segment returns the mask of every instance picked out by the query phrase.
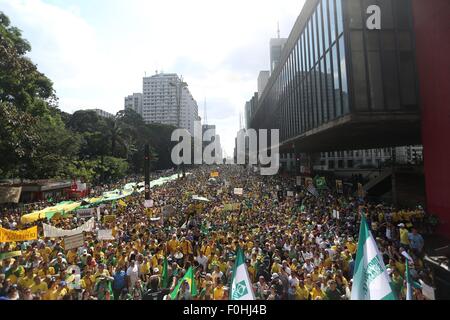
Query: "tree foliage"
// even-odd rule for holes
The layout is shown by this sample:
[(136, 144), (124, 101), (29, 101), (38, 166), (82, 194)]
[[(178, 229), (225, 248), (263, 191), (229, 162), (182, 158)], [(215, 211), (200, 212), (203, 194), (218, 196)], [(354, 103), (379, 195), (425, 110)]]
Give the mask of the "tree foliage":
[(18, 177), (31, 179), (54, 178), (80, 178), (86, 181), (96, 182), (111, 181), (122, 177), (129, 173), (142, 173), (145, 143), (150, 145), (153, 169), (165, 169), (173, 166), (169, 155), (174, 144), (169, 140), (174, 127), (156, 124), (145, 124), (141, 116), (132, 110), (119, 111), (113, 118), (100, 117), (95, 111), (81, 110), (71, 115), (58, 110), (58, 99), (53, 88), (53, 82), (42, 74), (26, 55), (31, 49), (29, 42), (22, 38), (21, 31), (12, 25), (8, 17), (0, 10), (0, 178)]

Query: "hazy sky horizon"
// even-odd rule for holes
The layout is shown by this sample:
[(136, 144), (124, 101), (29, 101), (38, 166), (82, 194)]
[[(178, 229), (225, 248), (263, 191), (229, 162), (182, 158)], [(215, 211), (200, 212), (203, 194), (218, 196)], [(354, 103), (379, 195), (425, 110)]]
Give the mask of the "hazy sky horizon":
[(199, 115), (204, 118), (204, 100), (207, 105), (208, 124), (215, 124), (226, 154), (231, 157), (234, 146), (234, 139), (239, 128), (239, 113), (244, 114), (244, 105), (257, 90), (257, 77), (260, 70), (269, 70), (269, 39), (277, 36), (277, 21), (280, 25), (281, 37), (287, 37), (304, 4), (305, 0), (230, 0), (226, 1), (196, 0), (168, 0), (162, 1), (144, 0), (0, 0), (0, 8), (11, 20), (11, 24), (22, 30), (24, 36), (31, 44), (32, 50), (29, 56), (39, 69), (53, 81), (61, 110), (71, 113), (81, 109), (99, 108), (114, 114), (124, 108), (124, 97), (135, 92), (142, 92), (142, 78), (159, 72), (176, 73), (183, 76), (199, 106)]

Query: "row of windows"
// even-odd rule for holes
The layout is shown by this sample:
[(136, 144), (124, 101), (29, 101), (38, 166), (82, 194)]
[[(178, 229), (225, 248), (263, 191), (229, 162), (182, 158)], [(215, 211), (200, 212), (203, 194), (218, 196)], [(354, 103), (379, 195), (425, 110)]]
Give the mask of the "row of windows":
[(294, 47), (290, 53), (274, 84), (262, 104), (273, 105), (277, 106), (278, 121), (277, 126), (280, 130), (280, 137), (282, 141), (300, 134), (327, 122), (349, 113), (347, 68), (346, 63), (343, 31), (342, 0), (321, 0), (305, 26)]
[[(365, 162), (361, 160), (346, 160), (348, 161), (342, 160), (337, 160), (339, 161), (332, 160), (328, 160), (328, 169), (333, 169), (340, 168), (338, 169), (350, 168), (354, 168), (355, 166), (366, 165), (371, 165), (380, 166), (383, 161), (382, 159), (377, 159), (374, 161), (371, 159), (366, 159), (366, 161)], [(321, 163), (322, 167), (326, 165), (326, 161), (322, 159)]]
[(347, 157), (369, 157), (376, 156), (374, 157), (383, 156), (390, 156), (391, 154), (391, 149), (389, 148), (385, 148), (383, 149), (375, 149), (348, 151), (325, 152), (321, 152), (321, 157), (342, 157), (340, 158)]

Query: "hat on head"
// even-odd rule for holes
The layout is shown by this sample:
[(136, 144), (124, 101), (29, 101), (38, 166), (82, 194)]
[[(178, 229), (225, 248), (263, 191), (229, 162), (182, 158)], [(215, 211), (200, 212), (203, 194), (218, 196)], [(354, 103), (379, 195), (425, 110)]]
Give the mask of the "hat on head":
[(398, 223), (398, 227), (403, 227), (404, 229), (405, 225), (404, 223), (400, 223), (399, 225)]
[(278, 273), (274, 273), (272, 276), (272, 280), (279, 278), (279, 277)]

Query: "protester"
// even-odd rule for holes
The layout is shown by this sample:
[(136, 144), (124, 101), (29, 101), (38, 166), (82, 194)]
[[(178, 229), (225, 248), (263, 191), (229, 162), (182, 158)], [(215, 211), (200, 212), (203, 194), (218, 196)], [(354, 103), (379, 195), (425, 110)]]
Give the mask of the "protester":
[[(46, 223), (65, 230), (75, 229), (87, 221), (64, 216), (54, 219), (40, 220), (31, 225), (20, 224), (21, 210), (2, 211), (0, 226), (20, 230), (37, 224), (40, 238), (36, 241), (0, 243), (0, 253), (20, 251), (20, 256), (0, 260), (0, 299), (53, 300), (73, 299), (90, 300), (224, 300), (229, 299), (229, 291), (237, 247), (243, 249), (255, 296), (258, 300), (327, 300), (350, 299), (361, 213), (366, 216), (389, 271), (396, 294), (402, 300), (405, 296), (405, 263), (409, 263), (415, 281), (430, 274), (423, 264), (424, 242), (421, 232), (427, 229), (425, 212), (421, 208), (399, 211), (389, 205), (369, 203), (352, 195), (338, 193), (333, 189), (321, 189), (317, 198), (305, 188), (296, 186), (295, 179), (283, 176), (259, 176), (239, 166), (196, 167), (184, 178), (151, 188), (152, 208), (144, 208), (144, 193), (135, 193), (123, 199), (123, 203), (104, 203), (93, 232), (86, 232), (83, 245), (76, 249), (65, 251), (62, 238), (49, 239), (43, 237), (42, 224)], [(99, 196), (103, 191), (120, 189), (122, 182), (94, 188), (93, 196)], [(111, 229), (115, 240), (98, 240), (97, 230)], [(194, 271), (194, 284), (182, 279), (191, 266)], [(213, 186), (208, 183), (211, 171), (220, 172)], [(33, 209), (38, 210), (50, 205), (47, 201), (36, 204)], [(79, 279), (69, 270), (72, 265), (80, 270)], [(244, 189), (244, 195), (234, 195), (234, 187)], [(209, 200), (192, 200), (193, 194)], [(107, 223), (105, 216), (114, 215), (113, 221)], [(293, 191), (293, 196), (287, 196), (287, 191)]]

